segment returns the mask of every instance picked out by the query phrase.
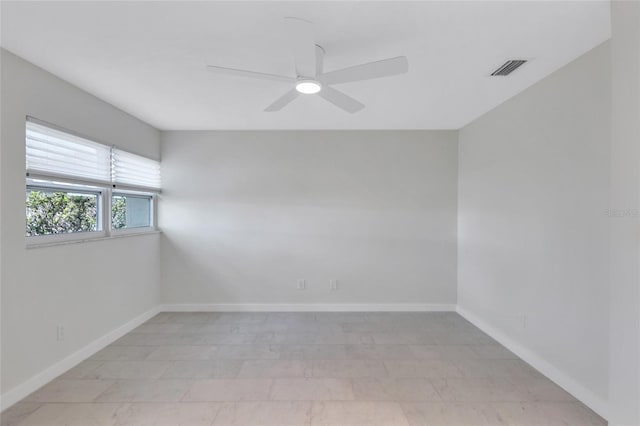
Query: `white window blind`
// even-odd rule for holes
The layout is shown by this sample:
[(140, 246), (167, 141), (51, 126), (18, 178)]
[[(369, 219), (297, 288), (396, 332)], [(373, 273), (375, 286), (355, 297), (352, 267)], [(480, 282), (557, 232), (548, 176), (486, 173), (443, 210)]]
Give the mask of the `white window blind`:
[(159, 162), (151, 159), (113, 148), (112, 153), (112, 179), (113, 183), (126, 186), (143, 187), (156, 189), (160, 189), (161, 185), (160, 166)]
[(64, 177), (91, 183), (101, 183), (132, 187), (137, 187), (160, 190), (160, 162), (86, 139), (54, 128), (41, 123), (34, 119), (28, 118), (26, 124), (26, 171), (31, 175), (46, 177)]
[(111, 148), (107, 146), (45, 126), (29, 119), (26, 123), (26, 169), (28, 173), (50, 176), (65, 176), (93, 181), (109, 183), (111, 179)]

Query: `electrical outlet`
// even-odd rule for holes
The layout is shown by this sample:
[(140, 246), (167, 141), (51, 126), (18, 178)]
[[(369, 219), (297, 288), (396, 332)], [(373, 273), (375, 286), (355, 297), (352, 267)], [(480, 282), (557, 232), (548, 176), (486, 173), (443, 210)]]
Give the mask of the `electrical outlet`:
[(297, 289), (300, 290), (305, 290), (306, 288), (306, 280), (302, 279), (297, 281)]
[(56, 335), (57, 341), (64, 341), (65, 335), (65, 331), (64, 326), (60, 325), (58, 325), (56, 329)]
[(332, 291), (337, 291), (338, 289), (338, 281), (335, 279), (331, 279), (329, 283), (331, 292)]

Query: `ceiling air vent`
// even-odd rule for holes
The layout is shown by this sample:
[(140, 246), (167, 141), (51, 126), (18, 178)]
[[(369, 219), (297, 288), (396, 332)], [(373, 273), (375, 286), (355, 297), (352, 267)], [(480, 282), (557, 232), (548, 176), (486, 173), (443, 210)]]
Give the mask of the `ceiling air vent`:
[(491, 73), (491, 76), (506, 76), (510, 74), (528, 61), (519, 59), (517, 60), (509, 60), (497, 69)]

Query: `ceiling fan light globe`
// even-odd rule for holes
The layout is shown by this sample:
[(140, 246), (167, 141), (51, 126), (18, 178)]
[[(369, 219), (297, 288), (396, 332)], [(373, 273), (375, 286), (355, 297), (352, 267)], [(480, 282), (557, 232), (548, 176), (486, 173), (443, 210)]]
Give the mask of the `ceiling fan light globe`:
[(304, 94), (316, 94), (322, 90), (322, 85), (318, 81), (312, 80), (299, 80), (296, 84), (296, 89), (299, 93)]

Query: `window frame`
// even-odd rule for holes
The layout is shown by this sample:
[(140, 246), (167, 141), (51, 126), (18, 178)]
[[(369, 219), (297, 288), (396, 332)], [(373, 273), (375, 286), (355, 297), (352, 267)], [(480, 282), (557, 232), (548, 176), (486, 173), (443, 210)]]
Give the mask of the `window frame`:
[[(97, 240), (114, 237), (140, 235), (160, 232), (157, 226), (157, 213), (158, 193), (147, 190), (120, 189), (114, 185), (110, 187), (100, 186), (77, 182), (68, 182), (71, 180), (66, 178), (66, 182), (61, 182), (57, 178), (53, 180), (42, 177), (34, 178), (29, 175), (24, 190), (35, 189), (47, 191), (55, 191), (97, 194), (97, 224), (98, 230), (94, 231), (65, 233), (29, 236), (25, 236), (26, 247), (61, 244), (71, 242), (80, 242)], [(111, 201), (113, 193), (120, 194), (143, 195), (151, 199), (150, 226), (119, 229), (112, 229), (112, 218)]]
[[(109, 190), (109, 201), (110, 205), (109, 210), (108, 224), (109, 228), (109, 233), (114, 236), (147, 233), (157, 231), (157, 193), (138, 190), (122, 189), (118, 188), (114, 185), (115, 188)], [(111, 205), (114, 194), (133, 195), (140, 195), (150, 198), (150, 226), (146, 227), (138, 227), (114, 229), (112, 225), (112, 214)]]
[[(157, 223), (157, 213), (158, 199), (161, 189), (134, 185), (121, 185), (114, 182), (110, 183), (83, 178), (43, 172), (32, 172), (26, 170), (25, 190), (35, 189), (46, 191), (53, 191), (87, 193), (97, 194), (97, 231), (76, 232), (29, 236), (25, 235), (26, 248), (80, 242), (94, 241), (117, 237), (150, 234), (160, 232)], [(120, 194), (140, 195), (151, 198), (150, 226), (119, 229), (112, 229), (112, 197), (113, 193)], [(107, 145), (52, 124), (27, 116), (25, 122), (25, 131), (29, 121), (42, 125), (67, 134), (73, 137), (80, 137), (109, 147), (112, 153), (117, 147)]]
[(72, 184), (66, 184), (60, 182), (37, 180), (35, 183), (33, 179), (28, 179), (24, 190), (38, 190), (50, 192), (64, 192), (92, 194), (96, 196), (96, 224), (97, 230), (93, 231), (73, 232), (52, 234), (25, 236), (27, 246), (31, 246), (43, 244), (49, 244), (57, 242), (64, 242), (88, 240), (107, 237), (107, 230), (104, 229), (104, 215), (105, 211), (104, 198), (104, 188), (86, 185)]

